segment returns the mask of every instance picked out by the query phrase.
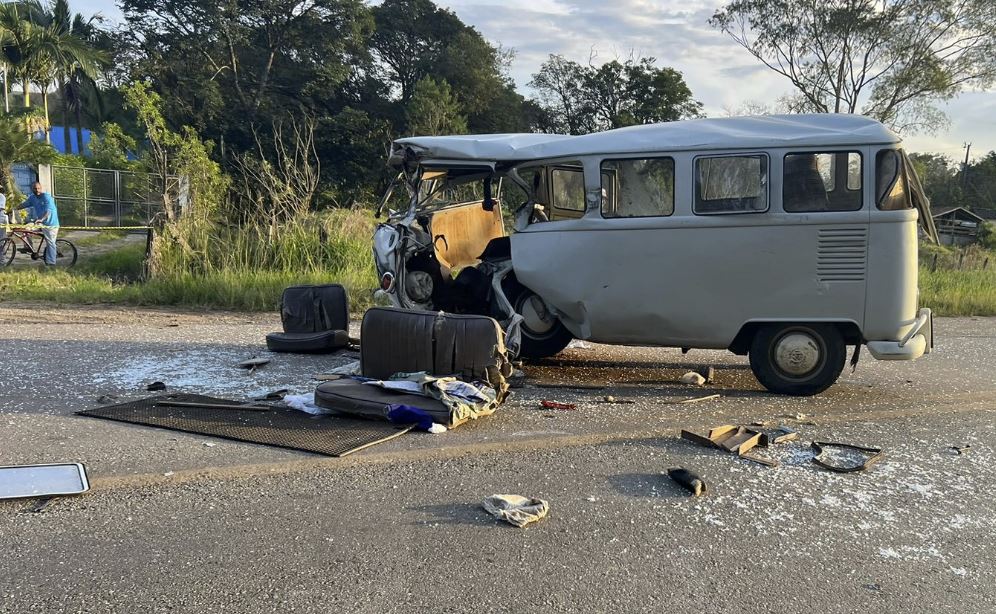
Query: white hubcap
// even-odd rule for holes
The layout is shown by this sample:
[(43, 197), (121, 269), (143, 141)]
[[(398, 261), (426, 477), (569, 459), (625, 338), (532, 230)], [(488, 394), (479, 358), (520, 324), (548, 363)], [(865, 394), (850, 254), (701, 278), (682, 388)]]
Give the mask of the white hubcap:
[(523, 322), (528, 329), (534, 333), (539, 334), (544, 334), (548, 332), (553, 328), (555, 321), (540, 298), (534, 294), (530, 294), (521, 302), (520, 309)]
[(788, 375), (801, 376), (813, 371), (819, 363), (821, 358), (821, 351), (816, 341), (808, 334), (796, 332), (787, 335), (779, 339), (775, 347), (774, 356), (777, 366)]

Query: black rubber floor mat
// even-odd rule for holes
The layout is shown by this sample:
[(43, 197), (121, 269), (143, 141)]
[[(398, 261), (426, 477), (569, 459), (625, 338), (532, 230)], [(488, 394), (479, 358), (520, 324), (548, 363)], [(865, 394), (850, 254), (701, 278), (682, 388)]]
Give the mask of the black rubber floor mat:
[(399, 436), (409, 431), (412, 427), (371, 420), (356, 420), (327, 416), (313, 416), (296, 410), (278, 408), (263, 410), (222, 409), (206, 407), (177, 407), (158, 404), (163, 401), (216, 404), (239, 404), (235, 401), (190, 394), (172, 394), (150, 397), (137, 401), (79, 411), (79, 415), (211, 436), (340, 457)]

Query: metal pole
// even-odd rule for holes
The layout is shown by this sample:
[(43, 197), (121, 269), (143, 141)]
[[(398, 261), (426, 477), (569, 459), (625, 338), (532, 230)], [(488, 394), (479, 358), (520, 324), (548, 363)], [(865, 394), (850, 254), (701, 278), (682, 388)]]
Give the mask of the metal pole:
[(82, 197), (83, 213), (83, 222), (84, 226), (89, 226), (88, 219), (88, 194), (87, 183), (88, 171), (85, 167), (83, 170), (83, 185), (81, 197)]
[(967, 142), (964, 145), (966, 151), (964, 163), (962, 173), (962, 184), (963, 198), (965, 195), (965, 191), (967, 188), (967, 174), (969, 162), (969, 155), (972, 144), (973, 143)]
[(154, 232), (151, 226), (147, 230), (147, 239), (145, 257), (143, 263), (143, 279), (148, 279), (151, 275), (151, 270), (150, 263), (152, 255)]
[(120, 171), (114, 170), (114, 190), (115, 212), (115, 225), (120, 226), (122, 225), (121, 220), (121, 207), (120, 196), (121, 192), (120, 187)]

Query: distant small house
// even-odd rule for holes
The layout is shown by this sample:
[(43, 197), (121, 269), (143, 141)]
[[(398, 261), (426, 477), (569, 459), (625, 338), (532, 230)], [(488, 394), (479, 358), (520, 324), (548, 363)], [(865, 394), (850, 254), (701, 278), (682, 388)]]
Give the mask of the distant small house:
[(978, 240), (981, 228), (985, 221), (982, 217), (962, 207), (951, 207), (935, 211), (932, 215), (937, 229), (939, 241), (943, 245), (965, 245), (973, 243)]

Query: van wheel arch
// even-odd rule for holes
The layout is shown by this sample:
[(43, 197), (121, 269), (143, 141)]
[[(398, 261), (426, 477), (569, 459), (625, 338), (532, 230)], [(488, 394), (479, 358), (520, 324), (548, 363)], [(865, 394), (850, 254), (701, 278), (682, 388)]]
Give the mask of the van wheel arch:
[[(539, 334), (534, 333), (529, 329), (528, 322), (524, 320), (520, 326), (521, 339), (519, 357), (529, 359), (544, 358), (555, 355), (567, 347), (574, 337), (559, 319), (555, 319), (549, 330)], [(539, 298), (534, 292), (520, 283), (512, 273), (503, 280), (503, 290), (513, 309), (522, 316), (522, 303), (531, 297)]]
[(835, 326), (839, 331), (846, 345), (856, 345), (865, 343), (860, 329), (856, 323), (852, 321), (822, 322), (794, 321), (767, 321), (763, 322), (748, 322), (743, 325), (727, 349), (737, 355), (743, 356), (747, 355), (754, 338), (758, 331), (767, 326), (793, 324), (808, 325), (827, 324)]

